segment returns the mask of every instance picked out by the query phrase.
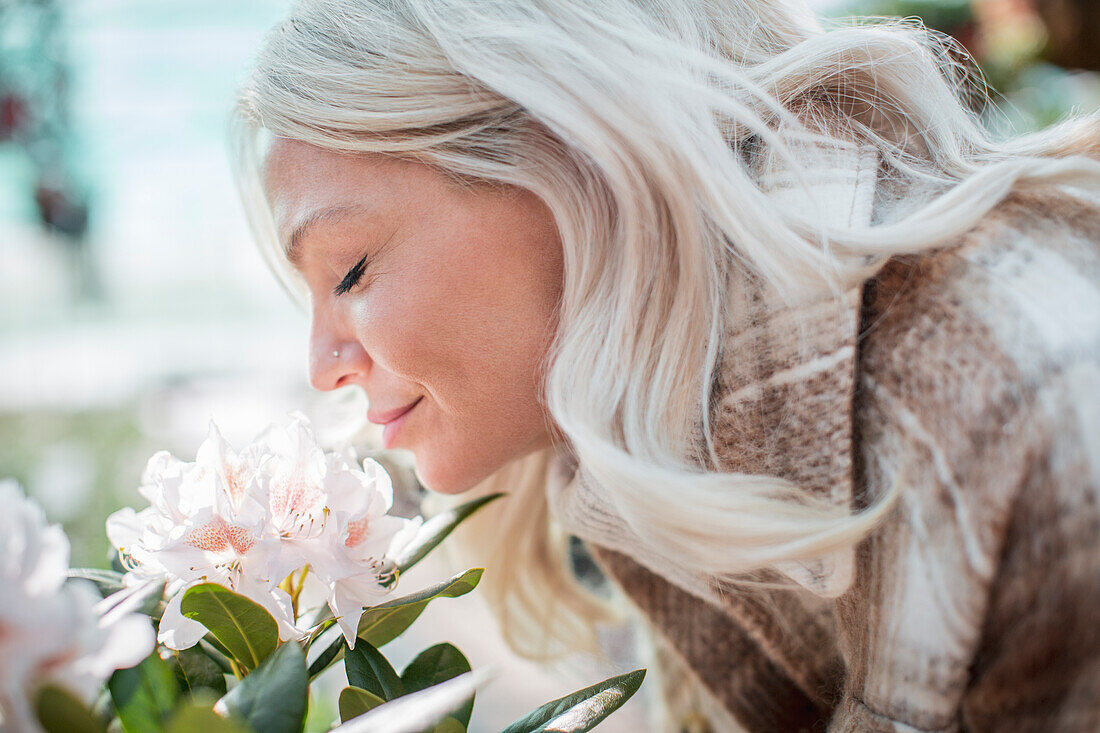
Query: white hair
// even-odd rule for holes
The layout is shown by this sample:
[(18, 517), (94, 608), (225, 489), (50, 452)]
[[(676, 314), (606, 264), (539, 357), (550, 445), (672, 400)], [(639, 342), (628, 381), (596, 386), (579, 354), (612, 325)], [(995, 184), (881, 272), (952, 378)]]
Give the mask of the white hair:
[[(685, 457), (692, 428), (702, 420), (711, 454), (707, 407), (722, 336), (724, 286), (730, 268), (745, 268), (788, 297), (842, 292), (873, 276), (890, 256), (942, 246), (974, 225), (1014, 188), (1040, 183), (1100, 188), (1100, 162), (1072, 153), (1100, 128), (1096, 116), (1067, 121), (1045, 133), (996, 141), (960, 99), (971, 84), (957, 46), (915, 23), (883, 20), (826, 29), (799, 3), (767, 0), (305, 0), (269, 35), (237, 105), (237, 170), (250, 215), (275, 269), (293, 291), (302, 287), (283, 259), (259, 181), (264, 132), (332, 150), (401, 156), (430, 164), (458, 181), (522, 187), (540, 197), (554, 217), (565, 255), (559, 330), (548, 362), (544, 402), (577, 459), (603, 488), (634, 530), (665, 556), (694, 569), (732, 580), (779, 562), (813, 557), (859, 542), (889, 508), (888, 496), (853, 514), (823, 507), (809, 491), (778, 478), (703, 471)], [(549, 448), (506, 465), (480, 488), (517, 494), (497, 507), (492, 531), (479, 536), (499, 551), (486, 582), (512, 645), (533, 655), (547, 637), (578, 638), (595, 607), (572, 588), (563, 539), (545, 508)], [(763, 192), (745, 165), (748, 151), (765, 148), (798, 171), (797, 143), (824, 145), (872, 144), (878, 149), (907, 208), (872, 227), (840, 227), (784, 206)]]

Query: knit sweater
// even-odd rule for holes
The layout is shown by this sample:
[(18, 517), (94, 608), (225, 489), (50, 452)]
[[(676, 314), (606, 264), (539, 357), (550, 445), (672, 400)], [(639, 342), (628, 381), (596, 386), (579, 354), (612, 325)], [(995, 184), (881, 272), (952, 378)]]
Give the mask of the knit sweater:
[[(730, 715), (714, 727), (762, 731), (1100, 731), (1100, 210), (1053, 187), (1012, 195), (958, 241), (928, 253), (894, 258), (872, 279), (841, 297), (787, 305), (748, 275), (735, 275), (729, 284), (725, 334), (709, 415), (721, 463), (707, 469), (784, 477), (854, 509), (900, 481), (901, 497), (885, 522), (851, 551), (774, 569), (791, 582), (789, 589), (732, 587), (701, 574), (684, 573), (639, 538), (584, 469), (561, 457), (547, 488), (551, 511), (564, 529), (585, 541), (603, 570), (666, 640), (705, 689)], [(821, 157), (810, 178), (826, 216), (847, 223), (874, 223), (890, 201), (875, 150), (865, 147)], [(765, 160), (760, 178), (771, 194), (797, 204), (800, 190), (781, 168)]]

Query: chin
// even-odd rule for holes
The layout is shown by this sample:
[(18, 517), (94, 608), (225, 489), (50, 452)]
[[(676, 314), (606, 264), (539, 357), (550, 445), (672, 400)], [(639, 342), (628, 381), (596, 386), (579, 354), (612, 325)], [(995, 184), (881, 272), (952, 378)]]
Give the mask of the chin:
[(472, 489), (511, 462), (530, 454), (540, 448), (551, 446), (548, 440), (533, 442), (520, 451), (514, 454), (503, 453), (499, 454), (488, 453), (476, 454), (471, 450), (454, 452), (467, 459), (465, 462), (447, 459), (447, 452), (437, 453), (426, 451), (422, 453), (414, 452), (414, 462), (417, 479), (425, 488), (436, 493), (452, 495), (460, 494)]
[(453, 495), (460, 494), (469, 490), (485, 477), (481, 476), (472, 476), (464, 472), (457, 472), (453, 470), (438, 470), (428, 462), (422, 463), (417, 460), (415, 471), (418, 481), (427, 489), (436, 493)]

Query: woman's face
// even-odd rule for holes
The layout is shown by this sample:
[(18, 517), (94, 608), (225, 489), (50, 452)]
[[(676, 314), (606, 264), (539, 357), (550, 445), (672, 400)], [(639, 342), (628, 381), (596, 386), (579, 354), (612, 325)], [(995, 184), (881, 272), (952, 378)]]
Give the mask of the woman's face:
[(319, 391), (359, 384), (369, 399), (369, 420), (384, 425), (383, 446), (413, 451), (420, 480), (431, 490), (448, 493), (463, 492), (511, 460), (550, 443), (551, 422), (540, 399), (541, 367), (554, 333), (563, 277), (561, 244), (549, 210), (532, 193), (516, 188), (462, 188), (428, 165), (376, 155), (341, 155), (280, 137), (273, 145), (266, 160), (265, 186), (288, 257), (309, 285), (312, 315), (309, 362), (311, 382)]

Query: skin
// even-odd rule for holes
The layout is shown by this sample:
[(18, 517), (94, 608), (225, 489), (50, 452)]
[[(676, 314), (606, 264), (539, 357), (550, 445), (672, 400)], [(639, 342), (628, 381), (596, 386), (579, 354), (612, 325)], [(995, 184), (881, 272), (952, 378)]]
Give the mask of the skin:
[[(273, 143), (265, 163), (265, 187), (285, 250), (293, 232), (317, 212), (341, 206), (341, 210), (316, 220), (300, 233), (291, 260), (306, 281), (311, 296), (310, 379), (315, 389), (328, 391), (355, 384), (365, 390), (372, 412), (394, 410), (421, 399), (403, 421), (390, 447), (413, 451), (419, 480), (431, 490), (446, 493), (464, 492), (508, 462), (551, 443), (556, 431), (540, 397), (543, 366), (556, 326), (563, 274), (561, 243), (548, 208), (530, 192), (513, 187), (462, 187), (429, 165), (375, 154), (343, 155), (281, 137)], [(371, 258), (358, 285), (339, 295), (333, 292), (365, 254)]]

